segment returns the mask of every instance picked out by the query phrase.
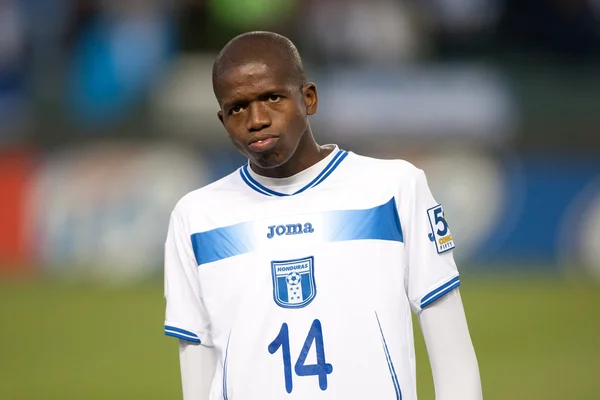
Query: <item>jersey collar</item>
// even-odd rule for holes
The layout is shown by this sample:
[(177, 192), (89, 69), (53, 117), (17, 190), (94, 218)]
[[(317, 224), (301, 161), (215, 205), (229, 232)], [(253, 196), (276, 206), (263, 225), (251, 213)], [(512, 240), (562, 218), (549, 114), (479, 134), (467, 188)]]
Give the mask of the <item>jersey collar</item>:
[(282, 193), (269, 188), (257, 181), (249, 170), (248, 163), (239, 169), (240, 175), (243, 181), (252, 189), (257, 192), (267, 196), (283, 197), (295, 195), (317, 186), (330, 176), (331, 174), (347, 156), (349, 153), (336, 147), (333, 152), (334, 154), (324, 168), (319, 172), (317, 176), (304, 186), (293, 193)]

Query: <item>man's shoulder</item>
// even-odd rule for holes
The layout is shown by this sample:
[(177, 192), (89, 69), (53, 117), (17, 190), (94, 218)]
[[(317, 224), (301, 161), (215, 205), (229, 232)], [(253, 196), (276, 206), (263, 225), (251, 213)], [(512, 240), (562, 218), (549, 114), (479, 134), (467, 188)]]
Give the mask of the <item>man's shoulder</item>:
[(232, 193), (236, 190), (239, 185), (239, 169), (213, 182), (185, 194), (176, 204), (173, 212), (184, 213), (191, 208), (206, 207), (214, 207), (219, 204), (222, 204), (226, 198), (231, 196)]
[(423, 171), (407, 160), (396, 158), (398, 159), (387, 159), (371, 157), (358, 154), (351, 152), (352, 156), (352, 168), (356, 171), (368, 176), (381, 177), (385, 179), (400, 180), (411, 180), (423, 173)]

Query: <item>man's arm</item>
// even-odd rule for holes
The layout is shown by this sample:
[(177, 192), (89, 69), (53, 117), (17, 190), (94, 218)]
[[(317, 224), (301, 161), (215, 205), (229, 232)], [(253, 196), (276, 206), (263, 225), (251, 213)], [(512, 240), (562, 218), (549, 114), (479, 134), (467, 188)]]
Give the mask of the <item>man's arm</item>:
[(470, 336), (463, 306), (459, 291), (456, 288), (420, 312), (418, 318), (425, 341), (432, 371), (434, 382), (436, 400), (482, 400), (482, 390), (477, 360)]
[(212, 383), (216, 368), (217, 360), (216, 353), (214, 348), (194, 344), (180, 339), (179, 342), (179, 348), (181, 372), (183, 395), (183, 400), (208, 400)]

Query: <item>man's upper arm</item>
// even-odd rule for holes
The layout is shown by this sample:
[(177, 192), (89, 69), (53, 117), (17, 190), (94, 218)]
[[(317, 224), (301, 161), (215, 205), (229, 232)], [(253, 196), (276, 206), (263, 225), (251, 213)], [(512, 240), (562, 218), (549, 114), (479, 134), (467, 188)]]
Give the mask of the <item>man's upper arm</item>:
[(165, 328), (165, 334), (194, 343), (199, 343), (212, 347), (209, 318), (201, 296), (197, 265), (191, 243), (191, 237), (184, 220), (176, 207), (171, 216), (165, 247), (165, 256), (164, 275), (166, 307)]
[(442, 206), (435, 200), (429, 188), (423, 171), (412, 166), (407, 173), (409, 177), (402, 193), (399, 211), (406, 249), (407, 264), (406, 277), (406, 292), (414, 313), (418, 313), (460, 285), (459, 274), (453, 256), (454, 242), (447, 223)]

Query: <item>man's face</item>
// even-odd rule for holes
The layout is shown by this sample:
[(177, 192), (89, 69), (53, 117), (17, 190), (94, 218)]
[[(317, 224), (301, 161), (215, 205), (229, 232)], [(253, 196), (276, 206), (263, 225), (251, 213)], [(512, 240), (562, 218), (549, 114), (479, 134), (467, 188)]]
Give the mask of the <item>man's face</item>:
[(252, 62), (233, 67), (217, 78), (216, 87), (217, 96), (221, 108), (218, 115), (236, 148), (254, 164), (263, 169), (275, 168), (284, 164), (293, 156), (308, 125), (308, 115), (316, 113), (317, 103), (316, 89), (313, 84), (308, 84), (303, 87), (297, 87), (291, 83), (285, 68), (274, 68), (262, 62)]

